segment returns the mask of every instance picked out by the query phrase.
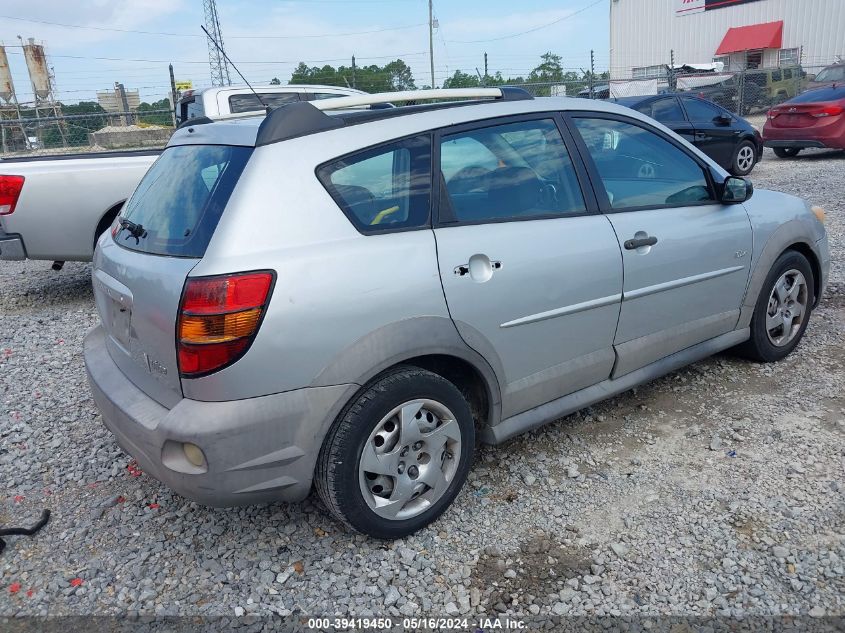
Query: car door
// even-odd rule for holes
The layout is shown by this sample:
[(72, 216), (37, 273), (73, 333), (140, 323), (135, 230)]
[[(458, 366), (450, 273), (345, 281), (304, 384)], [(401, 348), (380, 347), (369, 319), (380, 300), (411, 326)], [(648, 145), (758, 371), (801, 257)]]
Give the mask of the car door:
[(695, 143), (695, 128), (688, 119), (684, 111), (680, 105), (677, 97), (673, 96), (666, 96), (654, 100), (648, 101), (634, 109), (656, 120), (671, 129), (691, 143)]
[(735, 329), (749, 276), (752, 240), (751, 224), (743, 206), (718, 203), (710, 169), (678, 142), (644, 122), (614, 115), (575, 113), (570, 118), (581, 153), (587, 158), (592, 182), (601, 184), (596, 191), (599, 203), (612, 224), (622, 248), (624, 267), (623, 300), (614, 344), (618, 357), (612, 377), (617, 377), (690, 346)]
[(724, 168), (729, 169), (733, 160), (733, 155), (740, 136), (740, 131), (736, 125), (736, 120), (726, 111), (716, 105), (694, 97), (685, 96), (680, 99), (695, 131), (694, 144), (712, 158)]
[(435, 230), (441, 278), (449, 310), (461, 336), (505, 376), (502, 392), (503, 414), (506, 418), (608, 378), (614, 362), (613, 339), (618, 319), (622, 287), (622, 258), (611, 223), (597, 210), (594, 197), (585, 194), (586, 173), (582, 164), (572, 160), (571, 138), (561, 133), (556, 115), (499, 119), (443, 130), (437, 135), (438, 165), (441, 174)]

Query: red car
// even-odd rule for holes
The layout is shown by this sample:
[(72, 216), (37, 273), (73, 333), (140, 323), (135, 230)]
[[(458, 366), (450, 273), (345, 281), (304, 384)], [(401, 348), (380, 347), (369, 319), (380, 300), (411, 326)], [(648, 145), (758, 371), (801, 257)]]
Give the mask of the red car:
[(770, 110), (763, 131), (764, 146), (772, 148), (777, 156), (782, 158), (796, 156), (803, 148), (822, 148), (845, 149), (845, 85), (834, 84), (832, 86), (810, 90)]

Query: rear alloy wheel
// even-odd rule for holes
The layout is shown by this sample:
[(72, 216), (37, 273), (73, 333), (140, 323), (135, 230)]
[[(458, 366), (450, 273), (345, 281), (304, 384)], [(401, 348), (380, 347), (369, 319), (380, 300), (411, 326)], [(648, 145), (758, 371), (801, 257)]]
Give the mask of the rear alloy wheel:
[(777, 157), (782, 158), (791, 158), (797, 156), (800, 152), (802, 148), (784, 147), (774, 147), (773, 151)]
[(811, 267), (805, 256), (795, 251), (787, 251), (778, 258), (768, 276), (756, 304), (750, 325), (751, 333), (750, 339), (738, 348), (739, 352), (748, 358), (762, 362), (773, 362), (783, 359), (797, 346), (805, 332), (814, 301), (814, 279)]
[(737, 145), (731, 167), (731, 173), (736, 176), (746, 176), (752, 171), (757, 161), (757, 153), (753, 143), (746, 140)]
[(407, 536), (432, 522), (451, 504), (467, 477), (474, 449), (474, 426), (469, 404), (456, 387), (440, 376), (419, 368), (406, 366), (391, 371), (374, 380), (343, 412), (329, 433), (320, 454), (315, 481), (318, 493), (332, 514), (352, 528), (377, 538), (393, 539)]

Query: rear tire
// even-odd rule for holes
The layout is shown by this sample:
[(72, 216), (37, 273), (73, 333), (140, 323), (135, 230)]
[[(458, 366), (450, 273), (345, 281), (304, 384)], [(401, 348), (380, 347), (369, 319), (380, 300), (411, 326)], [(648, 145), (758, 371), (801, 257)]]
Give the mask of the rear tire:
[(814, 302), (814, 279), (812, 269), (806, 257), (798, 252), (790, 250), (785, 252), (777, 259), (765, 281), (755, 306), (750, 326), (750, 339), (735, 349), (741, 356), (760, 362), (774, 362), (783, 359), (793, 351), (802, 338), (807, 327)]
[(417, 531), (434, 521), (454, 500), (466, 480), (474, 453), (474, 422), (468, 402), (454, 385), (437, 374), (412, 366), (398, 366), (370, 382), (341, 413), (327, 435), (318, 458), (315, 476), (316, 490), (330, 512), (339, 520), (358, 531), (379, 539), (398, 539)]
[(797, 156), (801, 152), (801, 148), (783, 147), (776, 147), (772, 149), (776, 156), (780, 158), (791, 158)]
[(730, 170), (733, 175), (741, 177), (750, 174), (757, 162), (757, 149), (752, 141), (744, 140), (738, 144), (734, 152)]

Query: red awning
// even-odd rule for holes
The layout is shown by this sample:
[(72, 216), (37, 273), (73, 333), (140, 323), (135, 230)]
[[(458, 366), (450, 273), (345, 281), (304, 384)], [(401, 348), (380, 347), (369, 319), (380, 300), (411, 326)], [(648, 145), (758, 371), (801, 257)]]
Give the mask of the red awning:
[(762, 49), (780, 49), (782, 45), (783, 21), (730, 28), (723, 39), (715, 55), (722, 55), (749, 50)]

